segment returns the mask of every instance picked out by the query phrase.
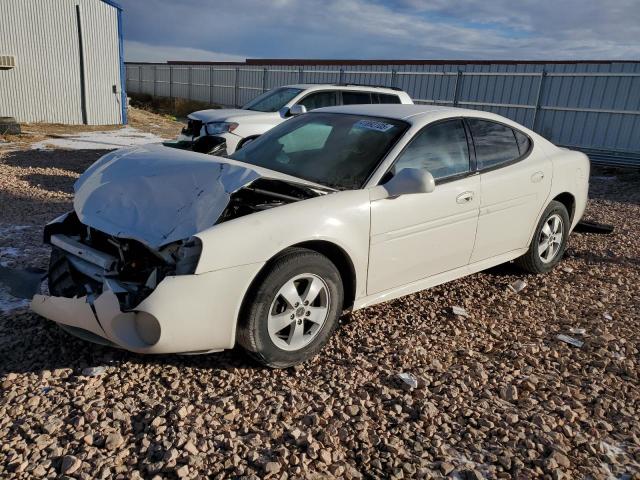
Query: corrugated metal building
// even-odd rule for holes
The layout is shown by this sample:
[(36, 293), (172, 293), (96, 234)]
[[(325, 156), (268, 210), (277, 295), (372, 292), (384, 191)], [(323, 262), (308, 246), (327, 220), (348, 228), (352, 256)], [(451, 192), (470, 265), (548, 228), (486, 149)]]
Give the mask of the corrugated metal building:
[(126, 104), (121, 7), (111, 0), (0, 0), (0, 116), (13, 116), (20, 122), (36, 122), (102, 125), (126, 123)]

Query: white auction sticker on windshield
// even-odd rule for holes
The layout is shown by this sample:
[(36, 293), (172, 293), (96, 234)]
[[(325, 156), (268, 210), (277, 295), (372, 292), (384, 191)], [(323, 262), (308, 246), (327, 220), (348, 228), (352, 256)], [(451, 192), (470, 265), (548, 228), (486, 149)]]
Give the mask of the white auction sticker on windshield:
[(364, 119), (355, 123), (354, 127), (356, 127), (383, 132), (385, 132), (394, 127), (394, 125), (382, 122), (371, 120), (365, 120)]

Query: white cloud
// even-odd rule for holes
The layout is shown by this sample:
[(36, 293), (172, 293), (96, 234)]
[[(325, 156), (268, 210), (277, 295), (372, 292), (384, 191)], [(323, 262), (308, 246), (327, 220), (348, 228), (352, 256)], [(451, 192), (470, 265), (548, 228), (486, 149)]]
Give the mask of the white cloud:
[(210, 61), (218, 61), (241, 62), (247, 57), (211, 51), (204, 49), (174, 46), (156, 45), (152, 45), (136, 41), (125, 40), (125, 57), (126, 61), (135, 62), (164, 62), (168, 60)]
[[(236, 0), (232, 2), (212, 2), (204, 0), (149, 0), (142, 2), (123, 0), (127, 38), (142, 45), (141, 50), (126, 56), (132, 60), (143, 60), (142, 55), (155, 59), (232, 60), (251, 58), (372, 58), (505, 59), (637, 59), (640, 54), (640, 0), (565, 0), (561, 1), (537, 0), (397, 0), (390, 2), (383, 0)], [(173, 45), (175, 49), (152, 46), (157, 43)]]

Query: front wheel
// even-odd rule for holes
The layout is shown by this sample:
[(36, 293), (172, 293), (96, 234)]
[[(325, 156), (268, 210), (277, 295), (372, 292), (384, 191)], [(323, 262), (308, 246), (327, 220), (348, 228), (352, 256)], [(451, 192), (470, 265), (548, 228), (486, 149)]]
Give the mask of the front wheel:
[(286, 368), (305, 361), (316, 355), (329, 339), (337, 324), (342, 310), (344, 293), (341, 277), (335, 265), (326, 257), (314, 251), (300, 248), (291, 248), (267, 265), (245, 300), (239, 325), (238, 340), (241, 346), (262, 364), (274, 368)]
[(546, 273), (556, 266), (561, 260), (566, 248), (570, 226), (570, 219), (566, 207), (561, 203), (556, 201), (552, 201), (545, 210), (537, 227), (528, 250), (524, 255), (516, 260), (517, 264), (526, 270), (533, 273)]

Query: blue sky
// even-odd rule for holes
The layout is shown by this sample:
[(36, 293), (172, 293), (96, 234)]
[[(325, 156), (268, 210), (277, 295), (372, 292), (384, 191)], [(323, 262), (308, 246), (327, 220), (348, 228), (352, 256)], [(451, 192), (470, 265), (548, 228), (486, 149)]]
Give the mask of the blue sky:
[(200, 60), (239, 61), (250, 58), (405, 59), (640, 59), (640, 0), (292, 0), (120, 0), (124, 10), (125, 56), (128, 61)]

